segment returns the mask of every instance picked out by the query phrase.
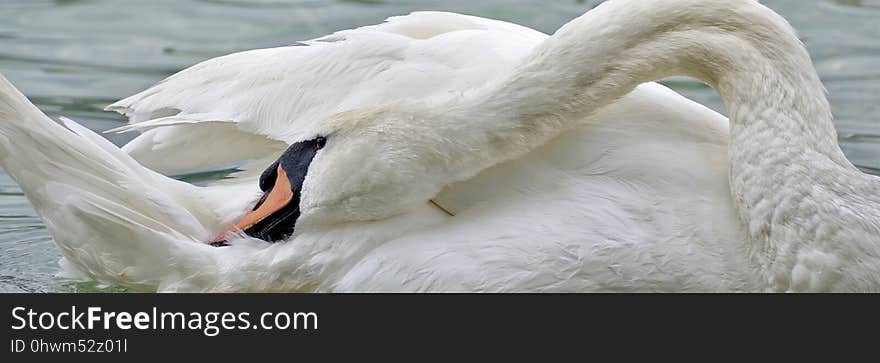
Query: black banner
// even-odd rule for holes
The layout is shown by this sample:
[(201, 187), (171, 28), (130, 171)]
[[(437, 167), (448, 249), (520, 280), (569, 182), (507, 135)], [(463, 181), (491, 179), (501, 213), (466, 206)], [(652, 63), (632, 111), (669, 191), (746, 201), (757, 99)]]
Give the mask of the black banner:
[(86, 354), (92, 360), (117, 359), (127, 356), (169, 358), (180, 352), (197, 353), (202, 358), (228, 358), (230, 354), (281, 354), (300, 359), (312, 357), (328, 360), (362, 354), (381, 356), (416, 349), (430, 355), (472, 348), (509, 355), (521, 348), (573, 349), (579, 347), (600, 350), (623, 343), (643, 348), (642, 342), (678, 344), (719, 344), (724, 333), (740, 340), (759, 341), (797, 333), (808, 334), (802, 344), (840, 336), (841, 332), (874, 331), (880, 322), (880, 298), (874, 295), (572, 295), (366, 294), (339, 295), (239, 294), (122, 295), (60, 294), (32, 295), (5, 294), (2, 298), (3, 354), (16, 362), (39, 356), (63, 357)]

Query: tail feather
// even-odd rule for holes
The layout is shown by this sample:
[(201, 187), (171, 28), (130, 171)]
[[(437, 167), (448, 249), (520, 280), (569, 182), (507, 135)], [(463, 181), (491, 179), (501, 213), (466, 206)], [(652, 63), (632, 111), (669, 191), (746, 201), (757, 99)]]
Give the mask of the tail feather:
[(0, 164), (20, 186), (46, 224), (68, 262), (90, 278), (103, 282), (124, 284), (130, 286), (156, 288), (172, 266), (184, 263), (181, 259), (198, 259), (207, 247), (201, 242), (209, 239), (222, 222), (204, 205), (200, 205), (198, 188), (163, 176), (144, 168), (124, 152), (100, 136), (70, 120), (64, 119), (64, 126), (52, 120), (31, 103), (4, 77), (0, 74)]

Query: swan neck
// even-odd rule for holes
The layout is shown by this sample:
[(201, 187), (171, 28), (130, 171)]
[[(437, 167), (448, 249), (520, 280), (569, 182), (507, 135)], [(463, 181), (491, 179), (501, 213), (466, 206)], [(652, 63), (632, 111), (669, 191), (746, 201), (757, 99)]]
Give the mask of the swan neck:
[[(699, 79), (716, 89), (724, 100), (730, 118), (730, 186), (733, 200), (751, 242), (748, 248), (778, 289), (791, 289), (798, 284), (777, 271), (791, 268), (792, 253), (800, 248), (824, 244), (826, 231), (845, 228), (865, 241), (878, 240), (879, 222), (859, 211), (855, 218), (841, 220), (841, 210), (816, 205), (837, 206), (875, 213), (880, 202), (880, 182), (857, 171), (839, 148), (826, 93), (807, 53), (792, 28), (782, 17), (757, 2), (749, 0), (610, 0), (563, 27), (543, 44), (513, 74), (487, 92), (478, 102), (490, 111), (484, 113), (503, 121), (493, 121), (500, 133), (515, 130), (514, 143), (543, 144), (602, 107), (629, 93), (639, 84), (672, 76), (687, 76)], [(840, 247), (850, 249), (874, 246), (857, 243)]]
[[(825, 91), (808, 55), (790, 25), (781, 17), (755, 1), (747, 0), (672, 1), (654, 0), (611, 0), (565, 25), (535, 51), (531, 58), (480, 102), (493, 108), (489, 115), (505, 115), (502, 127), (514, 128), (541, 143), (575, 125), (586, 116), (630, 92), (639, 84), (672, 76), (689, 76), (702, 80), (717, 90), (725, 101), (731, 124), (731, 161), (734, 182), (739, 174), (753, 171), (771, 180), (781, 171), (778, 161), (798, 159), (789, 156), (809, 154), (844, 169), (853, 169), (839, 148)], [(732, 188), (757, 190), (767, 186), (734, 184)], [(777, 163), (758, 162), (774, 158)]]
[(614, 0), (605, 3), (563, 27), (536, 50), (527, 61), (481, 100), (483, 104), (496, 106), (491, 115), (504, 114), (512, 124), (526, 124), (533, 129), (541, 123), (555, 123), (561, 131), (603, 106), (623, 96), (640, 84), (672, 76), (687, 76), (699, 79), (716, 89), (725, 101), (734, 132), (761, 129), (772, 132), (772, 136), (788, 139), (791, 145), (816, 150), (839, 162), (845, 161), (837, 144), (830, 109), (823, 86), (806, 51), (787, 22), (772, 11), (751, 0), (712, 1)]

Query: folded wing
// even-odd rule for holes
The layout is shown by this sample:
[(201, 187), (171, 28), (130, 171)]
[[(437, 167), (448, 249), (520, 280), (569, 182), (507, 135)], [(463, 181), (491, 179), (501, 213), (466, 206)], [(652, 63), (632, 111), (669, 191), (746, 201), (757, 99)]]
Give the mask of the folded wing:
[(391, 18), (382, 24), (342, 31), (292, 46), (247, 51), (211, 59), (179, 72), (150, 88), (106, 107), (129, 117), (130, 124), (114, 131), (141, 131), (141, 135), (122, 148), (144, 165), (164, 174), (177, 174), (199, 169), (223, 168), (244, 160), (258, 159), (281, 151), (288, 145), (309, 136), (302, 133), (310, 124), (339, 112), (407, 98), (426, 100), (453, 97), (478, 86), (512, 66), (547, 35), (513, 24), (457, 14), (438, 12), (420, 12)]

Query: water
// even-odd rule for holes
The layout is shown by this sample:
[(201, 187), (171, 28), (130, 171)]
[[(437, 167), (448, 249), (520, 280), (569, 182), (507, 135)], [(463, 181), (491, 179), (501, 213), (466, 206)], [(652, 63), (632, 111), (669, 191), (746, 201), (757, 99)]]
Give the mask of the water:
[[(599, 1), (558, 0), (554, 1), (450, 0), (439, 1), (361, 0), (0, 0), (0, 70), (46, 113), (71, 117), (98, 131), (121, 125), (121, 116), (100, 111), (105, 105), (142, 89), (179, 70), (205, 59), (245, 49), (285, 45), (345, 28), (376, 23), (389, 16), (417, 10), (445, 10), (503, 19), (550, 33)], [(766, 4), (787, 17), (800, 32), (829, 91), (841, 143), (848, 157), (860, 166), (880, 172), (880, 0), (764, 0)], [(70, 291), (122, 291), (118, 288), (66, 283), (53, 277), (60, 254), (43, 225), (13, 181), (0, 170), (0, 291), (19, 292)], [(723, 112), (720, 99), (710, 88), (684, 78), (666, 81), (683, 94)], [(117, 145), (126, 142), (125, 136), (109, 136)]]

